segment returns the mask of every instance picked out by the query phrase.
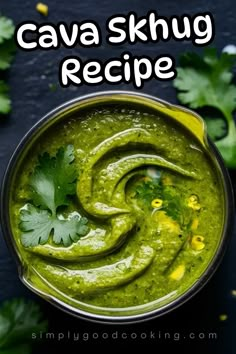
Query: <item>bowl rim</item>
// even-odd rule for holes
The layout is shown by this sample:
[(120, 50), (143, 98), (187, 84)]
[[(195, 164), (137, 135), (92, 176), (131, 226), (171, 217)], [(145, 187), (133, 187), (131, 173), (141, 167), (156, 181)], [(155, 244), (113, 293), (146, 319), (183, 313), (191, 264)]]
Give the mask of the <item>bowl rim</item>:
[[(10, 227), (9, 200), (12, 177), (14, 169), (17, 165), (19, 157), (32, 139), (33, 134), (42, 128), (46, 122), (51, 121), (61, 112), (66, 110), (73, 105), (78, 105), (78, 111), (80, 102), (91, 99), (95, 99), (101, 96), (107, 97), (108, 101), (111, 96), (127, 96), (150, 100), (154, 103), (164, 104), (166, 107), (180, 109), (185, 112), (195, 116), (203, 122), (202, 118), (196, 113), (191, 110), (181, 106), (173, 104), (148, 94), (124, 90), (110, 90), (91, 93), (77, 97), (62, 104), (47, 113), (30, 128), (23, 137), (15, 149), (6, 167), (1, 186), (0, 205), (0, 223), (5, 241), (17, 264), (18, 270), (18, 274), (22, 282), (33, 292), (42, 297), (55, 306), (71, 315), (94, 322), (106, 324), (128, 324), (146, 321), (163, 315), (182, 305), (200, 291), (205, 284), (210, 280), (218, 267), (225, 252), (229, 238), (233, 228), (234, 208), (234, 199), (232, 186), (228, 171), (224, 164), (222, 157), (213, 142), (205, 135), (208, 145), (216, 160), (222, 177), (223, 187), (225, 195), (225, 223), (222, 232), (221, 239), (213, 257), (208, 265), (198, 280), (182, 294), (173, 300), (163, 306), (147, 312), (135, 315), (129, 315), (117, 316), (97, 314), (74, 307), (55, 297), (45, 293), (31, 285), (24, 276), (23, 265), (18, 254), (15, 240)], [(206, 133), (205, 124), (204, 127)]]

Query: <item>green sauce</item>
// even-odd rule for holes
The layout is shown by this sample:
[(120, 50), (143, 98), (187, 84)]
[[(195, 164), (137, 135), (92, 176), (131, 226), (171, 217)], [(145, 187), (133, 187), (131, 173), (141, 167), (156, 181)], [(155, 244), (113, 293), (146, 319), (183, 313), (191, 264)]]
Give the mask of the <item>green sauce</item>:
[[(152, 301), (177, 297), (197, 281), (213, 257), (219, 243), (222, 230), (223, 208), (222, 187), (211, 161), (196, 139), (180, 126), (164, 117), (131, 109), (109, 109), (85, 112), (83, 117), (72, 117), (48, 130), (36, 141), (17, 172), (11, 198), (11, 221), (20, 256), (28, 273), (29, 280), (34, 286), (67, 302), (79, 307), (82, 302), (100, 307), (115, 308), (123, 308), (146, 304)], [(29, 177), (37, 164), (38, 155), (46, 151), (52, 155), (61, 147), (72, 143), (75, 149), (75, 162), (78, 173), (77, 196), (73, 198), (65, 213), (76, 210), (89, 220), (90, 233), (68, 247), (53, 244), (52, 239), (47, 244), (25, 249), (20, 242), (19, 211), (30, 199)]]

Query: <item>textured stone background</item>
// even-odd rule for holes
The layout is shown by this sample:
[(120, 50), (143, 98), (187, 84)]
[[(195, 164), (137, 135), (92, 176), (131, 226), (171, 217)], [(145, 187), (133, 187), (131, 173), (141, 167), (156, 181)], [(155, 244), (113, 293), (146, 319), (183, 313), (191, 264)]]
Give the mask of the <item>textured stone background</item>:
[[(124, 45), (112, 48), (105, 43), (99, 48), (92, 49), (79, 48), (71, 50), (62, 48), (56, 51), (40, 51), (28, 52), (18, 51), (13, 65), (8, 75), (13, 105), (12, 114), (8, 117), (0, 120), (0, 179), (14, 149), (27, 130), (47, 112), (65, 101), (86, 93), (115, 88), (108, 85), (93, 87), (82, 86), (78, 88), (72, 87), (65, 89), (58, 87), (54, 93), (48, 88), (52, 84), (57, 84), (58, 64), (63, 57), (72, 53), (77, 54), (83, 59), (95, 57), (105, 60), (111, 57), (118, 57), (126, 49), (140, 55), (144, 53), (152, 57), (165, 53), (170, 53), (177, 59), (180, 53), (186, 50), (198, 50), (190, 42), (180, 43), (171, 42), (154, 44), (138, 44), (134, 46)], [(195, 353), (200, 349), (204, 353), (213, 354), (230, 354), (236, 352), (236, 298), (232, 297), (231, 290), (236, 288), (236, 234), (234, 234), (222, 263), (218, 270), (206, 287), (189, 302), (171, 314), (144, 324), (118, 327), (120, 332), (124, 331), (131, 332), (154, 331), (181, 332), (183, 337), (188, 331), (203, 332), (218, 332), (218, 341), (200, 340), (189, 341), (183, 338), (179, 341), (157, 339), (153, 341), (94, 341), (70, 343), (47, 342), (43, 349), (34, 349), (46, 353), (53, 352), (64, 353), (66, 347), (72, 354), (88, 348), (97, 349), (99, 344), (101, 349), (107, 348), (114, 350), (119, 347), (125, 349), (131, 343), (134, 350), (142, 343), (149, 347), (153, 346), (155, 352), (162, 353), (167, 350), (174, 349)], [(152, 9), (156, 9), (161, 15), (171, 16), (186, 13), (193, 14), (198, 12), (211, 11), (214, 15), (216, 26), (216, 35), (213, 45), (217, 47), (219, 51), (227, 44), (236, 44), (236, 0), (180, 0), (176, 1), (172, 0), (121, 0), (117, 1), (73, 0), (44, 0), (49, 6), (49, 15), (48, 20), (55, 23), (63, 20), (69, 23), (74, 20), (81, 21), (87, 19), (94, 19), (103, 28), (107, 18), (117, 13), (126, 13), (130, 11), (136, 11), (140, 16)], [(71, 318), (33, 295), (18, 281), (17, 270), (0, 234), (0, 301), (17, 296), (35, 297), (41, 303), (49, 317), (51, 331), (61, 332), (71, 329), (77, 332), (112, 332), (118, 329), (99, 325), (95, 325)], [(16, 24), (26, 20), (45, 21), (35, 10), (36, 1), (30, 0), (0, 0), (0, 12), (12, 18)], [(164, 83), (153, 80), (144, 85), (142, 91), (176, 103), (176, 94), (171, 82)], [(221, 323), (218, 318), (221, 313), (225, 313), (229, 316), (227, 321)], [(131, 85), (122, 84), (116, 87), (122, 89), (133, 89)], [(231, 174), (234, 181), (235, 174)]]

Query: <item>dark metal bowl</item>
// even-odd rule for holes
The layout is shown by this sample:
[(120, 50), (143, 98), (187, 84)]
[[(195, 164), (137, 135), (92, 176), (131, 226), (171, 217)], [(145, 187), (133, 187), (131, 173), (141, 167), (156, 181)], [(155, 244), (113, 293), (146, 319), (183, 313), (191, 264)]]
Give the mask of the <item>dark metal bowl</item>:
[[(164, 314), (182, 305), (200, 290), (212, 276), (216, 270), (220, 262), (225, 251), (226, 245), (230, 235), (233, 223), (233, 213), (234, 207), (233, 194), (230, 179), (227, 170), (219, 153), (214, 144), (208, 139), (205, 126), (203, 121), (198, 115), (191, 111), (181, 107), (169, 104), (169, 103), (148, 95), (138, 93), (123, 91), (110, 91), (87, 95), (74, 99), (60, 106), (46, 115), (28, 131), (15, 150), (7, 167), (2, 183), (0, 211), (1, 223), (5, 239), (17, 262), (19, 275), (24, 284), (34, 292), (41, 296), (57, 307), (75, 316), (96, 322), (117, 324), (138, 322), (145, 321)], [(111, 309), (99, 308), (81, 303), (81, 308), (72, 306), (52, 295), (37, 288), (30, 280), (28, 267), (24, 264), (14, 238), (10, 222), (10, 194), (16, 172), (24, 158), (34, 143), (45, 130), (62, 120), (66, 119), (74, 113), (88, 108), (92, 108), (105, 105), (114, 105), (127, 104), (131, 104), (136, 107), (141, 107), (155, 112), (160, 112), (184, 127), (195, 136), (208, 154), (214, 165), (216, 173), (218, 173), (224, 195), (224, 206), (223, 227), (221, 237), (216, 251), (207, 267), (199, 279), (186, 291), (175, 299), (162, 305), (156, 302), (134, 307), (119, 309)]]

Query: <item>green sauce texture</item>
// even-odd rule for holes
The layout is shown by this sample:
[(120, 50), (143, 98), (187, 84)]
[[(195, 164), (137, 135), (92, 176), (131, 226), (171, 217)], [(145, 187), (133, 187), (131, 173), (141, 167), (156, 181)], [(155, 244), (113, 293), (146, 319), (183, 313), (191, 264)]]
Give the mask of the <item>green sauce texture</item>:
[[(147, 304), (153, 301), (171, 300), (184, 292), (196, 282), (204, 271), (214, 255), (221, 237), (224, 212), (222, 186), (213, 163), (198, 141), (183, 128), (166, 117), (126, 107), (120, 108), (113, 107), (87, 111), (81, 116), (73, 116), (43, 133), (33, 145), (17, 171), (12, 191), (11, 202), (11, 221), (15, 240), (29, 280), (33, 286), (79, 308), (81, 303), (108, 308), (124, 308)], [(69, 198), (69, 204), (61, 212), (64, 217), (70, 217), (75, 211), (88, 219), (89, 232), (69, 245), (55, 244), (50, 236), (48, 242), (31, 247), (24, 247), (21, 242), (21, 231), (19, 226), (20, 210), (31, 201), (30, 178), (38, 162), (38, 156), (45, 152), (54, 157), (59, 148), (73, 144), (75, 155), (74, 161), (77, 177), (75, 195)]]

